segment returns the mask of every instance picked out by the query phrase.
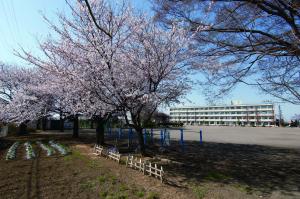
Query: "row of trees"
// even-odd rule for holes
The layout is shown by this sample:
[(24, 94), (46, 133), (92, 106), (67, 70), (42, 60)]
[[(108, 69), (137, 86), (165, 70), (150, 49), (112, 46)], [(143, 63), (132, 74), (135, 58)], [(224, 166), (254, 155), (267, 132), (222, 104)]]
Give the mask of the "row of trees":
[(118, 4), (108, 3), (103, 0), (90, 2), (86, 1), (77, 1), (76, 5), (68, 2), (73, 14), (70, 16), (59, 13), (59, 24), (54, 24), (47, 17), (43, 17), (53, 31), (45, 41), (40, 42), (39, 46), (42, 53), (39, 57), (23, 48), (17, 55), (35, 67), (26, 69), (2, 64), (0, 70), (0, 94), (2, 99), (0, 105), (0, 121), (15, 122), (21, 124), (53, 114), (58, 114), (62, 117), (74, 117), (74, 136), (78, 137), (78, 115), (84, 115), (97, 121), (97, 142), (102, 145), (104, 141), (104, 125), (107, 119), (114, 113), (122, 114), (128, 125), (132, 126), (138, 134), (141, 151), (145, 152), (142, 133), (143, 125), (160, 105), (176, 102), (189, 88), (188, 75), (191, 71), (187, 63), (189, 58), (186, 33), (174, 25), (171, 30), (165, 30), (159, 27), (149, 18), (141, 14), (135, 13), (129, 5), (124, 3)]

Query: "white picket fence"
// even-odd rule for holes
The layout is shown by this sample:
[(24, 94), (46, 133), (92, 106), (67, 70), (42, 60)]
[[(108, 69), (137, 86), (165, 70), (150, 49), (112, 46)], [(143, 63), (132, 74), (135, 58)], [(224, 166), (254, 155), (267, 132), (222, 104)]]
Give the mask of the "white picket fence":
[(120, 153), (115, 153), (110, 151), (108, 154), (108, 157), (113, 160), (118, 161), (116, 162), (120, 163), (121, 155)]
[(102, 155), (104, 151), (104, 147), (103, 147), (100, 145), (95, 145), (94, 148), (94, 153), (92, 153), (99, 156), (103, 156)]
[(149, 163), (145, 162), (142, 162), (141, 157), (138, 161), (138, 159), (133, 157), (134, 156), (128, 156), (126, 162), (126, 166), (128, 166), (134, 169), (136, 169), (142, 172), (143, 172), (144, 175), (147, 174), (150, 176), (153, 176), (160, 179), (161, 181), (162, 182), (163, 182), (163, 178), (164, 174), (163, 168), (161, 165), (160, 170), (157, 166), (157, 164), (154, 164), (150, 162)]
[[(131, 168), (136, 169), (143, 173), (145, 175), (153, 176), (160, 179), (162, 183), (163, 181), (164, 173), (162, 165), (159, 169), (157, 165), (150, 162), (149, 163), (144, 161), (143, 162), (141, 158), (138, 159), (138, 158), (131, 155), (128, 155), (126, 161), (126, 166), (130, 167)], [(107, 151), (104, 147), (99, 145), (95, 145), (94, 148), (94, 154), (98, 156), (104, 156), (116, 161), (120, 164), (121, 154), (117, 152)]]
[(107, 151), (103, 146), (99, 145), (95, 145), (94, 148), (94, 153), (92, 153), (98, 156), (102, 156), (107, 157), (110, 159), (117, 161), (119, 163), (120, 163), (121, 155), (121, 154), (117, 152)]

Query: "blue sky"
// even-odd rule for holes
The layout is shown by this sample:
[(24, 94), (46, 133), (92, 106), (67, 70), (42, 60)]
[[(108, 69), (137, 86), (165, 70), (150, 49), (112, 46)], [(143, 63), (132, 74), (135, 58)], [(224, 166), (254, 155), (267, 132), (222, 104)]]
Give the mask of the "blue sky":
[[(0, 61), (6, 63), (22, 65), (26, 66), (26, 63), (14, 55), (14, 50), (20, 49), (20, 46), (34, 53), (38, 53), (37, 43), (37, 39), (43, 40), (50, 31), (47, 25), (42, 18), (41, 12), (45, 14), (50, 20), (56, 20), (56, 13), (60, 11), (68, 13), (69, 11), (68, 6), (64, 0), (0, 0)], [(271, 100), (275, 102), (279, 101), (265, 94), (261, 94), (257, 89), (244, 85), (240, 85), (227, 97), (223, 100), (222, 104), (228, 104), (232, 100), (240, 100), (244, 103), (248, 104), (255, 103), (261, 103), (265, 100)], [(207, 104), (200, 88), (195, 86), (192, 91), (188, 94), (187, 99), (183, 101), (183, 105), (203, 105)], [(281, 105), (285, 119), (290, 119), (295, 114), (300, 114), (300, 106), (285, 103)], [(150, 3), (146, 0), (130, 0), (134, 7), (149, 12), (151, 8)], [(276, 109), (278, 109), (278, 104), (276, 104)]]

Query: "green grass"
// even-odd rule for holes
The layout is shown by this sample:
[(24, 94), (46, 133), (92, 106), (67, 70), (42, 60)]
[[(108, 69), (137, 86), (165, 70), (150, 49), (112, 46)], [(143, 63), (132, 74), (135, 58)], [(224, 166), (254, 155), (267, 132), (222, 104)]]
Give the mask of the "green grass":
[(129, 190), (128, 186), (126, 184), (122, 183), (120, 186), (120, 191), (124, 191)]
[(64, 156), (64, 160), (66, 161), (70, 161), (76, 159), (84, 160), (88, 160), (88, 158), (82, 154), (77, 150), (73, 150), (73, 151), (70, 155), (66, 156)]
[(241, 191), (242, 192), (248, 193), (251, 192), (251, 188), (247, 185), (241, 184), (233, 184), (232, 186), (237, 189)]
[(229, 178), (231, 177), (224, 174), (217, 172), (209, 172), (207, 176), (206, 175), (204, 179), (206, 180), (213, 181), (219, 181), (231, 179)]
[(101, 168), (100, 162), (95, 160), (89, 160), (88, 163), (88, 165), (90, 168), (97, 169)]
[(101, 184), (105, 183), (107, 181), (107, 177), (104, 175), (102, 176), (97, 177), (98, 182)]
[(154, 192), (149, 192), (146, 198), (149, 199), (159, 199), (159, 194)]
[(140, 190), (135, 193), (137, 197), (138, 196), (140, 198), (144, 197), (145, 194), (144, 191)]
[(112, 175), (110, 175), (109, 178), (110, 180), (113, 185), (117, 184), (118, 180), (118, 178), (116, 176)]
[(81, 189), (86, 189), (91, 190), (95, 188), (97, 183), (95, 181), (89, 180), (89, 181), (81, 183), (80, 186)]
[(96, 160), (92, 160), (88, 158), (88, 157), (82, 154), (81, 152), (77, 150), (73, 150), (72, 153), (67, 156), (64, 156), (64, 160), (67, 162), (68, 162), (78, 159), (85, 162), (87, 165), (89, 167), (93, 169), (99, 169), (101, 168), (101, 164), (100, 162)]
[(102, 198), (106, 198), (108, 195), (108, 191), (104, 190), (102, 190), (99, 192), (99, 196)]
[(114, 193), (112, 190), (110, 194), (109, 191), (105, 190), (101, 190), (103, 191), (100, 191), (99, 195), (101, 198), (110, 199), (127, 199), (129, 198), (128, 193), (127, 193), (123, 191), (115, 191)]
[(197, 186), (193, 187), (193, 192), (197, 199), (203, 199), (207, 193), (208, 191), (209, 190), (205, 187), (201, 186)]

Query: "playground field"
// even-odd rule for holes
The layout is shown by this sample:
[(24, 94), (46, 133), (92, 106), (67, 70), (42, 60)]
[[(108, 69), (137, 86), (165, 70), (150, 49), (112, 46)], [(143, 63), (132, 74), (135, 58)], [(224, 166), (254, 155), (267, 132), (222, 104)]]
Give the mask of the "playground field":
[[(300, 128), (290, 128), (268, 127), (239, 127), (217, 126), (186, 126), (182, 128), (184, 133), (183, 137), (184, 141), (200, 141), (200, 130), (202, 130), (202, 134), (203, 142), (225, 143), (238, 144), (256, 145), (267, 146), (296, 149), (300, 149)], [(170, 139), (174, 141), (180, 141), (180, 128), (170, 128), (172, 129), (167, 129), (170, 133)], [(80, 129), (81, 134), (95, 136), (95, 129)], [(63, 133), (55, 131), (48, 131), (43, 134), (72, 134), (72, 131), (66, 131)], [(154, 138), (160, 139), (160, 131), (163, 129), (153, 129), (154, 134)], [(118, 129), (112, 129), (113, 133), (113, 137), (118, 137)], [(123, 132), (122, 137), (126, 139), (127, 135), (128, 129), (124, 129)]]
[[(300, 148), (300, 128), (289, 128), (267, 127), (237, 127), (215, 126), (185, 126), (184, 129), (184, 140), (196, 141), (200, 139), (199, 133), (202, 128), (203, 140), (205, 142), (227, 143), (240, 144), (261, 145), (278, 147), (291, 148)], [(180, 131), (176, 129), (177, 130), (170, 130), (171, 135), (171, 139), (180, 139)]]

